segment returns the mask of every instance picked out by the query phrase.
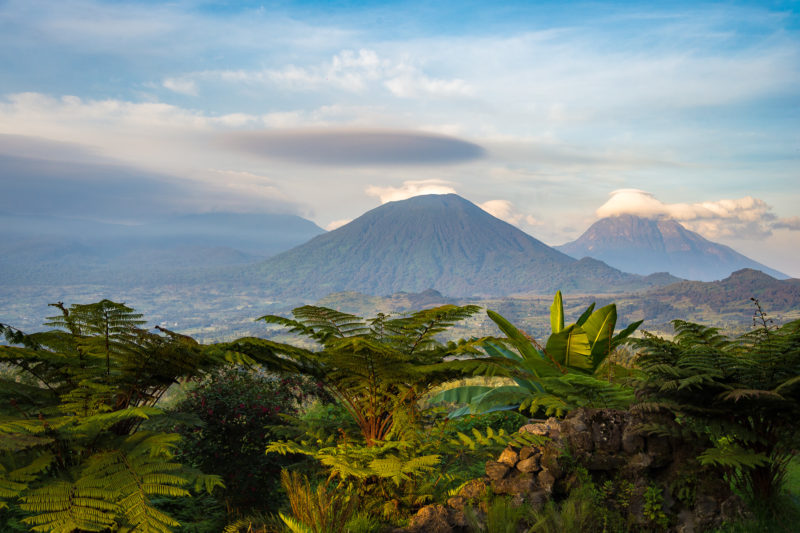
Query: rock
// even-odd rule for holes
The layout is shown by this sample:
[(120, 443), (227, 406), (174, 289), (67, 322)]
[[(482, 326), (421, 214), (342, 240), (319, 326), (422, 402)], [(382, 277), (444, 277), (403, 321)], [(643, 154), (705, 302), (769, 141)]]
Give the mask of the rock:
[(633, 480), (642, 476), (651, 465), (653, 461), (651, 456), (644, 453), (638, 453), (627, 458), (627, 464), (622, 469), (622, 475), (627, 479)]
[(494, 461), (487, 461), (485, 468), (486, 474), (490, 479), (494, 481), (501, 480), (511, 469), (510, 467), (504, 464)]
[(610, 453), (615, 453), (621, 449), (622, 439), (623, 416), (620, 412), (607, 409), (602, 409), (592, 413), (591, 421), (592, 437), (595, 449)]
[(540, 459), (540, 467), (547, 470), (556, 478), (562, 477), (563, 473), (559, 460), (560, 454), (560, 450), (554, 447), (547, 447), (544, 451)]
[(537, 472), (541, 469), (540, 464), (539, 455), (534, 455), (518, 462), (516, 465), (518, 471), (528, 473)]
[(523, 446), (519, 452), (519, 459), (524, 460), (528, 458), (533, 455), (539, 455), (540, 453), (538, 449), (534, 447), (530, 446)]
[(449, 523), (458, 531), (469, 530), (470, 525), (463, 510), (459, 510), (451, 509), (449, 513)]
[(548, 437), (553, 440), (556, 440), (560, 438), (561, 428), (561, 423), (562, 421), (554, 417), (550, 417), (545, 423), (548, 429)]
[(662, 437), (650, 436), (646, 440), (646, 452), (652, 459), (652, 466), (656, 468), (666, 466), (671, 462), (672, 456), (670, 444), (668, 439)]
[(521, 473), (518, 475), (509, 477), (495, 481), (492, 485), (493, 491), (497, 494), (508, 494), (513, 495), (527, 493), (531, 492), (537, 488), (537, 481), (533, 474)]
[(586, 468), (591, 471), (608, 471), (621, 469), (627, 462), (626, 456), (605, 452), (596, 451), (588, 459), (585, 464)]
[(505, 448), (497, 460), (497, 462), (501, 463), (513, 468), (519, 460), (519, 453), (510, 446)]
[(453, 530), (449, 523), (449, 514), (446, 508), (441, 505), (429, 505), (420, 509), (415, 516), (411, 518), (407, 531), (414, 533), (452, 533)]
[(677, 518), (677, 523), (675, 527), (675, 533), (695, 533), (696, 529), (695, 522), (695, 516), (691, 511), (684, 509), (678, 513)]
[(487, 486), (483, 480), (476, 479), (468, 482), (461, 489), (458, 494), (460, 496), (468, 500), (472, 501), (480, 499), (486, 494)]
[(529, 424), (522, 426), (519, 430), (520, 433), (530, 433), (543, 436), (548, 436), (549, 430), (546, 425), (541, 423), (535, 424)]
[(694, 510), (697, 525), (702, 527), (701, 529), (713, 524), (719, 508), (717, 501), (713, 496), (708, 495), (698, 496)]
[(552, 492), (552, 488), (557, 478), (548, 470), (543, 470), (538, 473), (537, 477), (539, 484), (541, 488), (549, 493)]
[(645, 443), (644, 438), (636, 431), (632, 429), (630, 423), (622, 433), (622, 448), (625, 453), (630, 454), (634, 454), (643, 451)]
[(588, 455), (594, 448), (594, 441), (587, 425), (580, 419), (569, 419), (564, 421), (561, 427), (561, 439), (567, 441), (575, 456), (580, 457)]
[(467, 503), (467, 499), (462, 496), (455, 496), (447, 499), (447, 506), (453, 509), (459, 510), (463, 510), (463, 509)]

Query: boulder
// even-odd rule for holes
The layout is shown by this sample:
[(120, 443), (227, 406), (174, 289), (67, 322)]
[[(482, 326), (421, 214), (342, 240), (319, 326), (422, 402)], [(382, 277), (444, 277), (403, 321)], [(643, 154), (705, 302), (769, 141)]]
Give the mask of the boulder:
[(519, 452), (510, 446), (505, 448), (497, 460), (497, 462), (504, 464), (512, 468), (516, 465), (519, 460)]
[(516, 464), (516, 468), (521, 472), (528, 473), (538, 472), (541, 468), (540, 463), (540, 455), (534, 455), (520, 461)]
[(429, 505), (420, 509), (414, 517), (412, 517), (406, 530), (410, 533), (452, 533), (453, 529), (449, 522), (449, 514), (447, 509), (442, 505)]
[(485, 471), (490, 480), (497, 481), (503, 479), (505, 476), (511, 469), (508, 465), (495, 461), (488, 461), (485, 467)]
[(519, 473), (518, 475), (510, 476), (500, 480), (495, 481), (492, 485), (493, 491), (497, 494), (509, 494), (507, 495), (526, 494), (532, 492), (538, 487), (537, 479), (533, 474), (525, 473)]

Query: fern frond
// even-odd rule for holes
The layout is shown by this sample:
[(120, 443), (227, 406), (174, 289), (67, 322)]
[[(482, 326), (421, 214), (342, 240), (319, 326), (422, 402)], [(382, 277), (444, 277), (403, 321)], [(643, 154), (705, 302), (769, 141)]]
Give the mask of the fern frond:
[(733, 468), (749, 469), (764, 465), (769, 462), (769, 458), (762, 453), (757, 453), (733, 444), (720, 447), (709, 448), (698, 456), (699, 462), (703, 465), (715, 465)]

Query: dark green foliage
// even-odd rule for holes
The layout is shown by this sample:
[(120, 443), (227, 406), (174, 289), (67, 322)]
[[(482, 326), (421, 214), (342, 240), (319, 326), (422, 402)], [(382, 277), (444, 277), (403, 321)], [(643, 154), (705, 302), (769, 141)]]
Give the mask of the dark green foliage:
[(496, 431), (503, 430), (508, 433), (512, 433), (518, 431), (520, 427), (528, 423), (528, 418), (516, 411), (496, 411), (494, 412), (476, 414), (447, 420), (444, 426), (444, 429), (448, 436), (454, 437), (458, 432), (470, 434), (473, 429), (484, 432), (490, 427)]
[(265, 454), (264, 450), (269, 442), (278, 438), (277, 427), (285, 423), (284, 415), (296, 415), (299, 405), (317, 391), (315, 386), (297, 377), (280, 377), (261, 374), (254, 370), (228, 368), (213, 374), (210, 380), (188, 393), (188, 397), (175, 407), (176, 412), (196, 415), (198, 424), (181, 424), (177, 429), (184, 438), (179, 448), (181, 459), (205, 472), (220, 475), (228, 488), (223, 491), (226, 505), (229, 509), (244, 512), (250, 509), (276, 511), (281, 503), (280, 492), (280, 469), (293, 462), (291, 458)]
[(465, 413), (517, 408), (534, 413), (540, 409), (546, 414), (563, 414), (568, 410), (580, 407), (626, 408), (633, 401), (632, 389), (617, 383), (610, 383), (603, 378), (617, 369), (609, 360), (609, 356), (634, 332), (642, 321), (634, 322), (615, 335), (617, 317), (616, 307), (613, 303), (596, 310), (593, 302), (574, 323), (565, 327), (562, 295), (558, 290), (550, 310), (551, 333), (544, 346), (490, 309), (487, 314), (507, 337), (502, 339), (489, 339), (480, 344), (489, 357), (476, 360), (477, 373), (509, 377), (516, 384), (496, 387), (478, 386), (459, 387), (444, 391), (431, 399), (432, 403), (446, 403), (468, 404), (450, 413), (454, 418)]
[(437, 340), (437, 335), (478, 311), (478, 306), (444, 306), (414, 313), (404, 317), (394, 318), (381, 314), (369, 320), (323, 307), (305, 306), (293, 310), (294, 319), (271, 315), (260, 317), (267, 323), (281, 325), (293, 333), (310, 338), (319, 344), (321, 349), (317, 351), (262, 339), (248, 338), (216, 346), (217, 350), (236, 353), (248, 360), (257, 361), (269, 368), (303, 374), (319, 382), (350, 414), (360, 429), (367, 445), (383, 440), (393, 428), (397, 413), (403, 413), (412, 418), (418, 415), (417, 401), (432, 387), (465, 374), (464, 365), (458, 361), (448, 361), (449, 357), (471, 348), (468, 343), (443, 343)]
[(292, 533), (344, 533), (348, 523), (358, 509), (359, 501), (356, 496), (343, 493), (328, 483), (320, 483), (313, 489), (307, 477), (284, 470), (281, 474), (281, 482), (288, 496), (293, 516), (288, 516), (281, 513), (281, 517)]
[(701, 463), (722, 466), (732, 481), (749, 497), (764, 502), (774, 501), (779, 494), (785, 478), (787, 465), (800, 439), (797, 421), (800, 417), (800, 321), (791, 322), (775, 330), (765, 323), (750, 333), (732, 339), (722, 335), (717, 329), (681, 321), (673, 321), (677, 336), (671, 341), (649, 335), (636, 343), (642, 352), (638, 362), (645, 375), (639, 385), (640, 409), (663, 410), (674, 414), (678, 430), (706, 442), (706, 451), (699, 456)]
[(215, 364), (192, 339), (165, 330), (159, 335), (140, 329), (140, 316), (124, 305), (105, 300), (95, 304), (67, 306), (56, 304), (61, 313), (49, 322), (61, 329), (27, 335), (9, 326), (0, 326), (11, 346), (0, 346), (0, 359), (17, 373), (3, 375), (0, 390), (16, 391), (0, 408), (0, 504), (17, 504), (27, 515), (22, 521), (36, 530), (73, 530), (100, 531), (110, 528), (138, 528), (144, 531), (168, 531), (178, 523), (153, 505), (152, 497), (189, 495), (185, 487), (193, 480), (210, 491), (220, 480), (188, 471), (173, 459), (179, 435), (143, 429), (142, 422), (163, 413), (154, 406), (166, 389), (179, 378), (190, 377)]

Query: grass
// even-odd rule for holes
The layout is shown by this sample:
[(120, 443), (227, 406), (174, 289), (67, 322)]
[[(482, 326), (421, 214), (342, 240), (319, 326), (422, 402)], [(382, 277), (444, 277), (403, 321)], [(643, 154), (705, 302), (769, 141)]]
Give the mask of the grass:
[(800, 499), (800, 454), (791, 461), (787, 469), (787, 472), (785, 488), (791, 494)]

